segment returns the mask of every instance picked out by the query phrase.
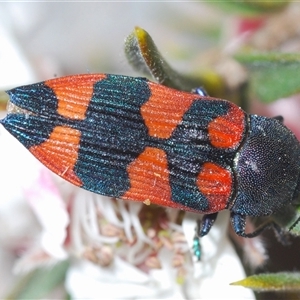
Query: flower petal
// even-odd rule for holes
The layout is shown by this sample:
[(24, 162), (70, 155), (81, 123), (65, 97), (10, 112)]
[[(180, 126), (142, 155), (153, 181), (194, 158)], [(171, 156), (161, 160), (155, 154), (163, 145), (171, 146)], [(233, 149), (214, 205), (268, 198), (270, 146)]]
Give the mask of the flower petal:
[(35, 181), (25, 189), (25, 194), (31, 206), (43, 228), (41, 239), (41, 243), (46, 252), (58, 259), (65, 259), (67, 255), (66, 251), (62, 248), (67, 235), (66, 230), (69, 223), (69, 216), (64, 202), (55, 184), (49, 171), (43, 167), (40, 167), (40, 171)]
[[(194, 275), (186, 279), (188, 298), (207, 299), (255, 299), (253, 292), (251, 290), (243, 289), (234, 289), (229, 285), (230, 283), (246, 276), (242, 265), (228, 237), (227, 232), (229, 221), (229, 214), (227, 210), (219, 213), (217, 220), (207, 236), (200, 239), (202, 251), (201, 262), (196, 262), (194, 266)], [(184, 219), (183, 224), (183, 229), (191, 249), (193, 248), (193, 239), (195, 232), (196, 221), (200, 216), (196, 214), (188, 213)]]
[[(159, 281), (160, 277), (158, 279), (141, 271), (130, 264), (116, 257), (113, 264), (110, 267), (102, 268), (91, 263), (83, 260), (77, 262), (71, 266), (67, 274), (66, 281), (66, 288), (73, 299), (100, 299), (104, 298), (115, 299), (140, 299), (149, 298), (174, 299), (175, 291), (174, 287), (167, 290)], [(183, 297), (177, 298), (178, 294), (176, 292), (176, 299), (179, 299)], [(164, 278), (169, 277), (165, 273)]]

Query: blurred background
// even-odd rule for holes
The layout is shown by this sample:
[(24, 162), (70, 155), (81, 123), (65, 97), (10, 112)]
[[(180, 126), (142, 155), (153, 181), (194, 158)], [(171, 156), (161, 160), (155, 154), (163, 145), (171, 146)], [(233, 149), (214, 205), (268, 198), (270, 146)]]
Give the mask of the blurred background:
[[(277, 3), (267, 2), (255, 5), (245, 1), (240, 5), (218, 5), (207, 2), (72, 2), (21, 2), (0, 3), (0, 90), (4, 91), (13, 87), (61, 76), (82, 73), (110, 73), (135, 76), (144, 76), (128, 64), (124, 51), (124, 44), (126, 37), (134, 31), (135, 25), (145, 29), (150, 35), (164, 58), (179, 73), (199, 78), (199, 86), (203, 85), (209, 90), (211, 95), (221, 97), (236, 102), (248, 111), (268, 116), (283, 115), (287, 125), (300, 138), (299, 116), (300, 112), (300, 80), (298, 75), (300, 40), (299, 36), (300, 4), (287, 1)], [(10, 292), (18, 281), (12, 271), (15, 260), (21, 256), (25, 242), (21, 246), (16, 242), (24, 238), (24, 230), (35, 232), (40, 226), (33, 215), (34, 222), (27, 226), (27, 219), (23, 220), (22, 215), (32, 214), (31, 209), (25, 204), (20, 191), (16, 193), (15, 188), (17, 175), (24, 166), (22, 162), (28, 158), (17, 159), (22, 148), (16, 145), (8, 146), (1, 143), (1, 173), (0, 182), (2, 193), (0, 200), (0, 269), (0, 282), (6, 282), (0, 288), (0, 298)], [(249, 275), (256, 271), (298, 271), (300, 266), (299, 253), (299, 238), (291, 238), (292, 244), (285, 248), (276, 239), (272, 231), (267, 231), (262, 240), (269, 258), (260, 265), (256, 262), (249, 266), (247, 256), (252, 250), (255, 255), (258, 250), (250, 247), (247, 255), (242, 241), (233, 237), (234, 242)], [(258, 294), (257, 299), (284, 299), (272, 294)], [(4, 116), (7, 98), (2, 91), (1, 98), (2, 116)], [(267, 56), (274, 52), (282, 54), (293, 54), (293, 56)], [(267, 98), (276, 87), (275, 97)], [(270, 79), (268, 83), (259, 78)], [(291, 296), (295, 298), (300, 297), (296, 293)], [(11, 198), (15, 199), (9, 205), (8, 201)], [(252, 56), (261, 52), (262, 56)]]
[[(37, 76), (41, 79), (68, 74), (87, 72), (115, 72), (129, 75), (133, 73), (125, 59), (123, 50), (124, 46), (124, 40), (136, 25), (146, 29), (153, 37), (163, 53), (177, 65), (187, 69), (191, 66), (191, 58), (195, 58), (201, 50), (210, 47), (215, 40), (198, 34), (201, 26), (212, 32), (218, 27), (216, 23), (221, 23), (222, 19), (214, 9), (198, 3), (178, 3), (164, 2), (160, 3), (142, 2), (101, 2), (75, 3), (63, 2), (25, 3), (20, 2), (16, 3), (1, 3), (1, 23), (20, 46), (23, 53), (33, 66)], [(12, 73), (17, 73), (12, 61), (11, 63)], [(1, 60), (5, 60), (2, 55)]]

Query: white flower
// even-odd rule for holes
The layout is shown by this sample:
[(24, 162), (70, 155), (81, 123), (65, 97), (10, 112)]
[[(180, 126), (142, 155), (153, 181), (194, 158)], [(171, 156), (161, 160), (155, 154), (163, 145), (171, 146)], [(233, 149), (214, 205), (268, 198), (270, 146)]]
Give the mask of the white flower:
[[(193, 261), (192, 245), (197, 215), (187, 213), (181, 228), (176, 222), (182, 212), (176, 210), (147, 206), (140, 203), (120, 201), (101, 196), (76, 188), (52, 175), (32, 157), (27, 157), (28, 166), (23, 178), (18, 178), (23, 184), (23, 197), (27, 200), (41, 226), (41, 232), (34, 231), (27, 249), (17, 264), (16, 271), (27, 271), (42, 265), (50, 265), (68, 257), (71, 261), (66, 280), (66, 288), (73, 298), (99, 298), (102, 294), (111, 299), (142, 298), (172, 298), (180, 299), (195, 298), (204, 299), (228, 296), (229, 299), (254, 298), (250, 290), (229, 286), (229, 283), (245, 276), (241, 264), (226, 235), (228, 220), (228, 214), (222, 212), (208, 236), (201, 239), (202, 252), (202, 262)], [(2, 132), (0, 141), (5, 141), (5, 145), (9, 145), (8, 140), (15, 141)], [(28, 156), (26, 150), (20, 148), (18, 157), (22, 160), (22, 155)], [(20, 188), (14, 181), (14, 192), (18, 191), (22, 195)]]
[[(235, 281), (245, 276), (240, 262), (226, 234), (228, 219), (227, 213), (221, 214), (208, 236), (201, 239), (202, 255), (201, 263), (193, 259), (192, 244), (195, 232), (196, 219), (198, 215), (186, 214), (180, 226), (184, 214), (177, 210), (160, 208), (133, 202), (125, 202), (93, 194), (70, 185), (52, 174), (31, 156), (29, 152), (14, 139), (1, 127), (0, 132), (0, 175), (1, 189), (0, 212), (0, 274), (1, 280), (0, 295), (2, 299), (16, 279), (10, 271), (13, 265), (18, 276), (39, 267), (50, 267), (67, 259), (71, 262), (66, 276), (65, 287), (72, 298), (83, 298), (96, 299), (103, 298), (118, 299), (135, 298), (186, 299), (191, 298), (210, 299), (255, 299), (251, 291), (237, 287), (229, 286), (230, 282)], [(0, 59), (2, 88), (36, 81), (33, 73), (21, 52), (9, 33), (0, 27), (1, 54)], [(7, 62), (2, 57), (10, 57)]]

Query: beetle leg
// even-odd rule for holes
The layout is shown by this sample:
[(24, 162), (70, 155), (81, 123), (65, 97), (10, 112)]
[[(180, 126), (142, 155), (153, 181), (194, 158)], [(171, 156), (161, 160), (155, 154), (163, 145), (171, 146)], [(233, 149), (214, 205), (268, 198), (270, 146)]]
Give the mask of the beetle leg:
[(246, 233), (245, 230), (246, 220), (246, 216), (236, 214), (232, 212), (231, 213), (231, 217), (230, 215), (232, 226), (237, 235), (241, 236), (242, 237), (251, 238), (255, 237), (261, 233), (261, 232), (267, 228), (273, 227), (275, 231), (279, 234), (280, 234), (281, 230), (279, 226), (275, 223), (272, 221), (268, 221), (259, 226), (254, 232), (250, 233)]
[(198, 232), (197, 232), (199, 237), (201, 237), (205, 236), (209, 232), (217, 217), (218, 213), (214, 213), (212, 214), (208, 214), (203, 216), (201, 226), (199, 224), (198, 228)]
[(200, 241), (198, 234), (199, 231), (201, 226), (201, 220), (197, 219), (195, 230), (195, 234), (193, 240), (193, 253), (197, 261), (201, 261), (202, 251)]

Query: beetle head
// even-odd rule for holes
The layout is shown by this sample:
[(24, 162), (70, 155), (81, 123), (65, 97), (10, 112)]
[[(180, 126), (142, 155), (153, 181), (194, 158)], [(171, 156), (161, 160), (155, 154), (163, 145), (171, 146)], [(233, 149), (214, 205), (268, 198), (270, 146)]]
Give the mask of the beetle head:
[(256, 216), (270, 215), (286, 205), (291, 204), (296, 197), (298, 197), (300, 190), (300, 144), (293, 133), (277, 118), (272, 119), (255, 115), (250, 115), (249, 120), (249, 131), (244, 143), (234, 160), (236, 173), (237, 191), (236, 196), (230, 208), (233, 212), (241, 215)]

